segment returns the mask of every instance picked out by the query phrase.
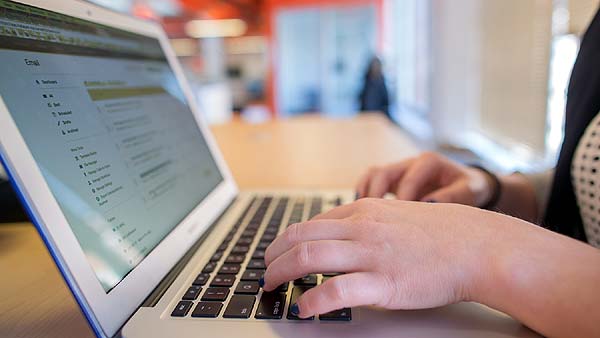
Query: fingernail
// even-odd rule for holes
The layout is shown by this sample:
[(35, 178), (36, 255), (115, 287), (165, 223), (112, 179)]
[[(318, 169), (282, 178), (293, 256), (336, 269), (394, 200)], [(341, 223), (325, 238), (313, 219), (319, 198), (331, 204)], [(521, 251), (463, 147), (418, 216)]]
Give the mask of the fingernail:
[(298, 316), (300, 312), (299, 307), (297, 303), (295, 303), (291, 306), (290, 310), (291, 314), (295, 316)]
[(261, 288), (264, 287), (265, 282), (263, 277), (261, 277), (258, 282), (258, 283)]
[(429, 203), (437, 203), (437, 201), (432, 199), (428, 199), (430, 200), (427, 200), (424, 202)]

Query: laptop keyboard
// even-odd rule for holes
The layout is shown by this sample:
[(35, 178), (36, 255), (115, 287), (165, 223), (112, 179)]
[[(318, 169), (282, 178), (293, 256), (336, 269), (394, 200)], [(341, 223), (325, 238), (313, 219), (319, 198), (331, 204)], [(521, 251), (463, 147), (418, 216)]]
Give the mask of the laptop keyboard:
[[(237, 319), (280, 320), (316, 320), (316, 318), (301, 319), (291, 313), (289, 309), (303, 293), (337, 274), (313, 274), (282, 285), (272, 292), (264, 292), (259, 286), (258, 282), (265, 272), (264, 254), (267, 247), (286, 226), (309, 219), (322, 212), (324, 202), (322, 197), (296, 198), (263, 196), (252, 200), (203, 269), (195, 279), (171, 313), (171, 317), (216, 318)], [(346, 308), (318, 316), (320, 321), (348, 321), (352, 320), (351, 309)], [(335, 206), (341, 204), (341, 197), (329, 202)], [(288, 220), (282, 225), (286, 213), (290, 208)]]

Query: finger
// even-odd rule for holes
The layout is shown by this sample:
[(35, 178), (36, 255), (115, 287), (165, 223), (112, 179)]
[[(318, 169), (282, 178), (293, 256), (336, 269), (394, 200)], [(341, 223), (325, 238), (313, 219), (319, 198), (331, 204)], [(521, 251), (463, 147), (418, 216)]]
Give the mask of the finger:
[(289, 227), (270, 244), (265, 253), (265, 261), (268, 266), (275, 259), (298, 244), (304, 242), (322, 240), (344, 240), (351, 239), (351, 235), (353, 227), (345, 222), (335, 219), (327, 219), (325, 220), (313, 220), (302, 223), (293, 224)]
[(376, 198), (382, 198), (386, 194), (390, 187), (392, 183), (389, 171), (383, 170), (378, 170), (371, 178), (369, 184), (367, 193), (367, 197)]
[(436, 174), (438, 167), (437, 162), (428, 157), (424, 157), (423, 159), (415, 162), (406, 172), (399, 182), (396, 194), (398, 200), (405, 200), (409, 201), (420, 200), (420, 196), (428, 185), (437, 180)]
[(440, 203), (452, 203), (468, 205), (474, 205), (473, 197), (470, 189), (466, 180), (460, 180), (450, 185), (434, 191), (428, 194), (421, 199), (423, 201), (434, 201)]
[(364, 202), (364, 200), (360, 200), (352, 203), (343, 205), (329, 210), (312, 218), (312, 220), (341, 219), (347, 218), (354, 214), (357, 208), (358, 203)]
[(372, 169), (362, 176), (358, 183), (356, 187), (356, 191), (358, 195), (358, 199), (366, 196), (368, 189), (370, 179), (373, 172), (373, 169)]
[(350, 272), (357, 271), (365, 266), (364, 262), (368, 257), (362, 247), (355, 242), (351, 241), (328, 240), (324, 241), (317, 241), (303, 242), (295, 246), (278, 257), (268, 266), (264, 276), (264, 291), (271, 291), (283, 283), (300, 278), (308, 274), (315, 273), (323, 273), (331, 271), (342, 272)]
[(359, 272), (337, 276), (328, 280), (324, 283), (307, 291), (297, 299), (297, 303), (299, 311), (299, 317), (304, 318), (308, 318), (315, 315), (327, 313), (336, 310), (349, 307), (372, 305), (383, 305), (385, 298), (389, 297), (382, 278), (376, 273), (370, 272)]

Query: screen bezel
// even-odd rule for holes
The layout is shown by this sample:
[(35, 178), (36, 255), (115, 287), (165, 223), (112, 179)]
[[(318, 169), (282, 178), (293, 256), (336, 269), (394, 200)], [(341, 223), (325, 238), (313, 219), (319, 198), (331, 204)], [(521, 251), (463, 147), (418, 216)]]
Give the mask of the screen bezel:
[(238, 194), (238, 189), (211, 133), (195, 102), (194, 97), (176, 57), (162, 28), (154, 23), (137, 19), (80, 1), (64, 0), (51, 1), (51, 9), (45, 0), (20, 0), (16, 2), (67, 15), (154, 38), (158, 40), (177, 79), (193, 114), (223, 177), (223, 181), (193, 210), (118, 284), (109, 293), (105, 292), (84, 253), (9, 112), (0, 93), (0, 124), (3, 128), (0, 134), (0, 154), (10, 176), (58, 267), (97, 335), (110, 337), (114, 336), (161, 280), (176, 263)]

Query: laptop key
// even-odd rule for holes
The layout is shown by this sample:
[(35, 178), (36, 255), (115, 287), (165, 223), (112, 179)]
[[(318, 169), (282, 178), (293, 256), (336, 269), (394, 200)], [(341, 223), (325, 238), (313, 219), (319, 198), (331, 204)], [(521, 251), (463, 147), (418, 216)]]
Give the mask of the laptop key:
[(265, 271), (263, 270), (246, 270), (243, 274), (241, 278), (242, 281), (257, 281), (263, 276)]
[(288, 289), (289, 283), (287, 282), (277, 287), (273, 292), (282, 293), (284, 293), (288, 291)]
[(249, 238), (248, 237), (244, 238), (240, 238), (237, 242), (236, 245), (244, 246), (248, 246), (252, 244), (253, 240), (253, 238)]
[(233, 295), (223, 315), (224, 318), (240, 318), (245, 319), (249, 318), (252, 312), (253, 306), (256, 300), (256, 296), (242, 295)]
[(251, 259), (248, 264), (247, 267), (247, 269), (266, 269), (266, 265), (264, 261), (264, 259)]
[(310, 286), (316, 286), (317, 284), (317, 276), (313, 274), (311, 274), (295, 280), (294, 283), (295, 285)]
[(252, 238), (257, 234), (257, 230), (249, 229), (250, 230), (246, 230), (242, 233), (241, 237)]
[(211, 257), (210, 261), (213, 262), (219, 261), (223, 256), (223, 253), (221, 252), (217, 252)]
[(259, 242), (256, 248), (258, 250), (266, 250), (271, 243), (269, 242), (262, 241), (260, 242)]
[(227, 263), (232, 263), (237, 264), (242, 263), (245, 259), (245, 255), (241, 254), (231, 254), (227, 257), (226, 262)]
[(171, 316), (176, 317), (185, 317), (189, 311), (193, 304), (193, 302), (189, 301), (180, 301), (175, 308), (171, 314)]
[(305, 292), (310, 289), (310, 287), (302, 286), (295, 286), (292, 291), (292, 295), (291, 297), (287, 315), (287, 319), (292, 320), (314, 320), (314, 316), (304, 319), (302, 319), (295, 315), (291, 313), (291, 309), (292, 305), (296, 303), (297, 299)]
[(235, 290), (235, 294), (241, 294), (254, 295), (258, 294), (260, 288), (258, 282), (243, 281), (239, 283), (238, 284)]
[(235, 276), (229, 275), (217, 275), (213, 280), (211, 283), (211, 286), (216, 287), (231, 287), (235, 281)]
[(261, 239), (261, 241), (265, 241), (272, 242), (276, 237), (276, 235), (274, 234), (264, 234)]
[(325, 321), (351, 321), (352, 317), (351, 310), (350, 308), (343, 308), (345, 309), (336, 310), (325, 314), (321, 314), (319, 317), (320, 320)]
[(200, 286), (199, 286), (194, 285), (189, 288), (188, 289), (182, 298), (184, 300), (196, 300), (198, 297), (202, 289)]
[(209, 273), (213, 272), (217, 265), (217, 262), (209, 262), (204, 268), (202, 272), (205, 273)]
[(280, 319), (282, 318), (285, 306), (286, 295), (275, 292), (268, 293), (263, 293), (257, 310), (254, 318), (261, 319)]
[(230, 274), (235, 275), (238, 273), (239, 273), (241, 266), (238, 264), (224, 264), (220, 269), (218, 273), (221, 274)]
[(211, 287), (206, 290), (206, 291), (201, 299), (203, 301), (224, 301), (227, 297), (230, 291), (229, 288), (223, 287)]
[(274, 234), (276, 235), (279, 231), (279, 225), (275, 226), (274, 226), (266, 228), (264, 232), (266, 234)]
[(219, 302), (199, 302), (198, 304), (192, 313), (191, 317), (202, 318), (213, 318), (217, 317), (221, 310), (223, 304)]
[(249, 246), (243, 245), (238, 245), (234, 246), (231, 252), (231, 253), (238, 254), (246, 254), (249, 250), (250, 249)]
[(211, 276), (207, 273), (202, 273), (198, 275), (192, 284), (194, 285), (201, 286), (205, 285), (208, 280), (210, 277)]

